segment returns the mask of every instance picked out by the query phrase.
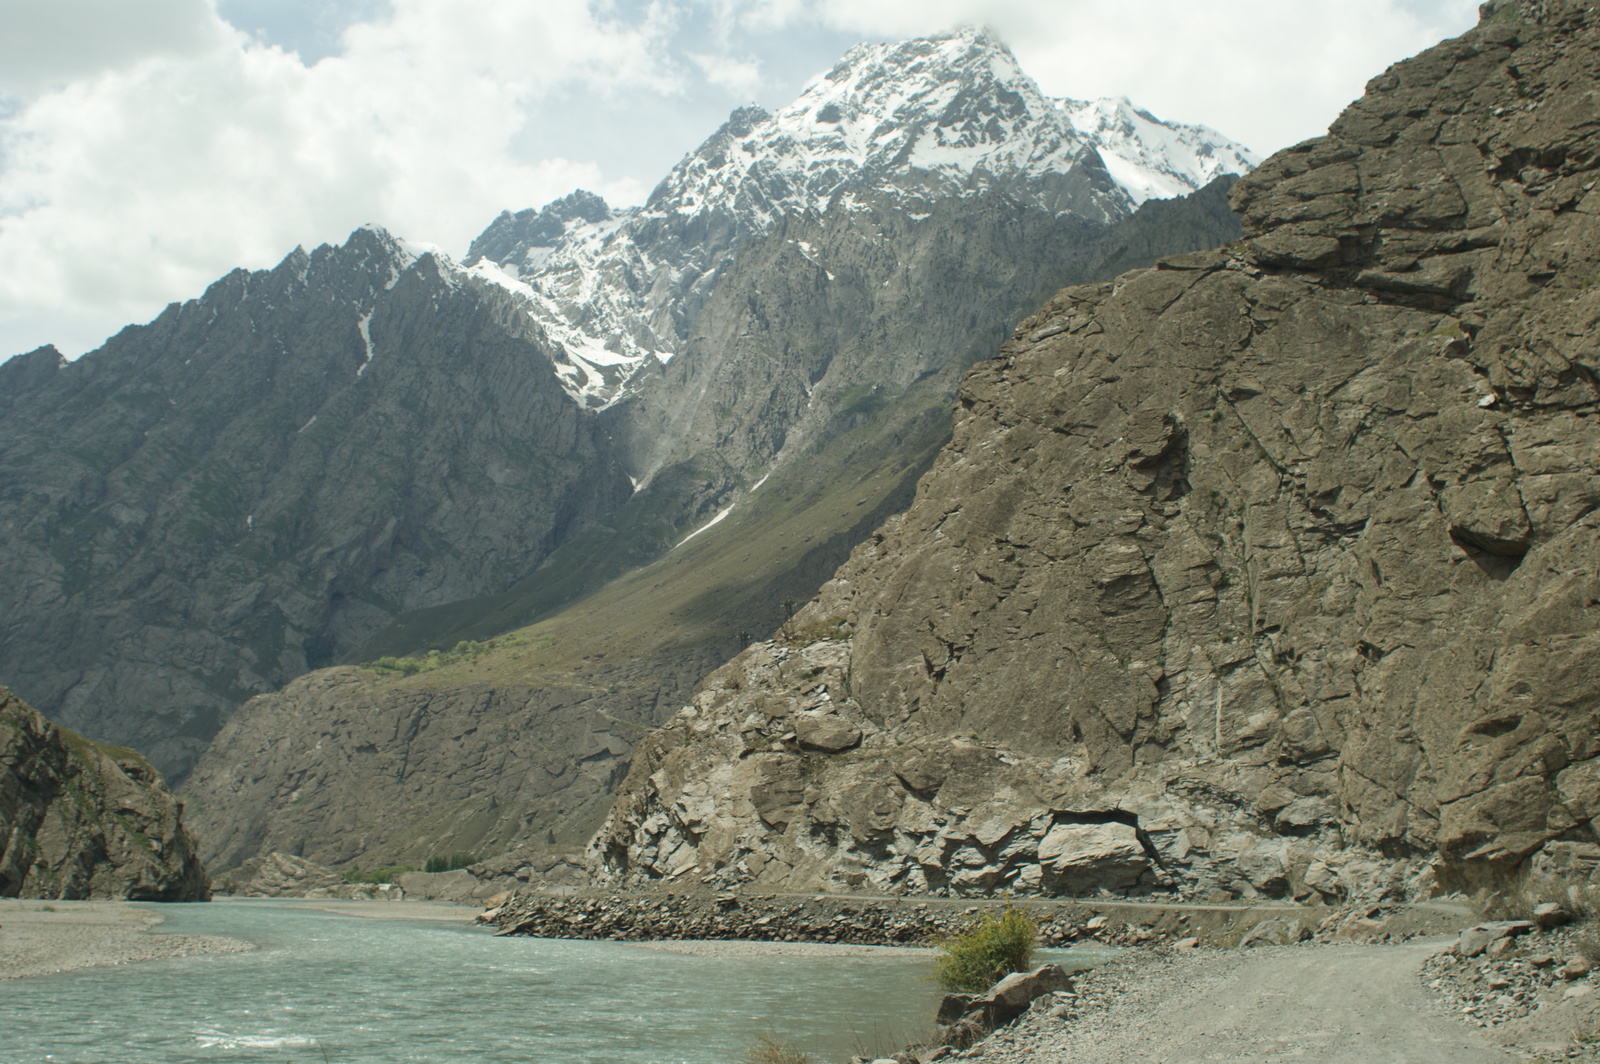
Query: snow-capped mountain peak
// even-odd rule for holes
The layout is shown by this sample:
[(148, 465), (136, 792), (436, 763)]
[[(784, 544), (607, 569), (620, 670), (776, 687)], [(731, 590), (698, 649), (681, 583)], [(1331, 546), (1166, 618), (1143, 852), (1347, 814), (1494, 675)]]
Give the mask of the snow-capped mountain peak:
[(1248, 172), (1260, 163), (1262, 157), (1207, 127), (1164, 122), (1123, 97), (1083, 101), (1063, 99), (1056, 102), (1065, 118), (1079, 134), (1096, 145), (1113, 178), (1137, 204), (1152, 198), (1169, 198), (1187, 194), (1222, 175)]
[(1005, 45), (985, 29), (969, 28), (897, 44), (860, 44), (782, 109), (742, 108), (668, 173), (641, 208), (614, 211), (596, 196), (578, 192), (539, 211), (504, 213), (473, 243), (467, 262), (475, 276), (518, 292), (562, 353), (553, 356), (571, 394), (586, 405), (604, 406), (626, 394), (628, 380), (650, 362), (666, 362), (681, 350), (713, 282), (739, 245), (769, 230), (784, 216), (889, 208), (923, 218), (931, 201), (999, 194), (1020, 210), (1039, 210), (1104, 226), (1124, 218), (1147, 199), (1188, 194), (1224, 173), (1244, 173), (1259, 161), (1252, 153), (1210, 129), (1163, 122), (1124, 99), (1085, 101), (1053, 99), (1043, 94)]
[(1043, 208), (1105, 222), (1126, 214), (1131, 203), (1113, 183), (1098, 174), (1092, 147), (1021, 69), (1008, 49), (985, 30), (965, 29), (945, 36), (854, 48), (832, 70), (810, 82), (796, 101), (770, 115), (756, 107), (735, 112), (728, 123), (670, 173), (652, 195), (647, 208), (689, 213), (735, 209), (764, 221), (779, 212), (822, 212), (837, 204), (848, 205), (887, 194), (909, 199), (971, 194), (1002, 182)]

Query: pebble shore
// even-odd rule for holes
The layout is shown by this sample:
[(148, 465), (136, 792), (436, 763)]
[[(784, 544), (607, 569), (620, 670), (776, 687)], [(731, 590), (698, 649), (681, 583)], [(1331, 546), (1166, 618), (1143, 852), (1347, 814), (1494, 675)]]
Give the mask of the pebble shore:
[(163, 921), (160, 912), (122, 902), (98, 901), (52, 901), (0, 899), (0, 979), (44, 976), (77, 969), (125, 965), (144, 961), (207, 954), (236, 953), (254, 948), (249, 943), (217, 936), (174, 935), (149, 933)]

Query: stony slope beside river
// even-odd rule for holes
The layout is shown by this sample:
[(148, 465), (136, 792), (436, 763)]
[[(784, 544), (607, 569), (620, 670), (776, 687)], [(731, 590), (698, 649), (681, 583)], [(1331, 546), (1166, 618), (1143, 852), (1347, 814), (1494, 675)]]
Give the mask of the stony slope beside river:
[(133, 751), (98, 745), (50, 723), (6, 689), (0, 687), (0, 896), (59, 899), (120, 898), (148, 901), (197, 901), (209, 897), (209, 880), (199, 859), (195, 840), (181, 822), (181, 808), (150, 764)]
[(1538, 850), (1593, 856), (1600, 801), (1600, 424), (1600, 194), (1600, 16), (1551, 2), (1545, 24), (1488, 24), (1386, 71), (1323, 137), (1278, 154), (1234, 189), (1246, 239), (1057, 296), (964, 385), (954, 433), (907, 513), (886, 523), (773, 641), (754, 645), (708, 679), (689, 707), (642, 746), (593, 853), (613, 878), (646, 882), (676, 876), (769, 889), (838, 887), (979, 892), (1174, 889), (1186, 895), (1345, 895), (1401, 886), (1433, 857), (1446, 880), (1467, 883), (1503, 872)]

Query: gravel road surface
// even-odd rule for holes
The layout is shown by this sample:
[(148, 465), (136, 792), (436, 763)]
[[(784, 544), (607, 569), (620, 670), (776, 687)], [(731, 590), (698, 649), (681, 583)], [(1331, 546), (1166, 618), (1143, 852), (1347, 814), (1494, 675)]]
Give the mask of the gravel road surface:
[(1141, 957), (1106, 965), (1083, 982), (1085, 1006), (1077, 1017), (1060, 1018), (1033, 1013), (968, 1052), (989, 1064), (1198, 1064), (1205, 1061), (1244, 1064), (1296, 1061), (1323, 1064), (1499, 1064), (1522, 1060), (1490, 1042), (1486, 1035), (1447, 1016), (1431, 1003), (1417, 976), (1422, 963), (1441, 944), (1393, 946), (1291, 946), (1227, 952), (1198, 951), (1165, 958)]

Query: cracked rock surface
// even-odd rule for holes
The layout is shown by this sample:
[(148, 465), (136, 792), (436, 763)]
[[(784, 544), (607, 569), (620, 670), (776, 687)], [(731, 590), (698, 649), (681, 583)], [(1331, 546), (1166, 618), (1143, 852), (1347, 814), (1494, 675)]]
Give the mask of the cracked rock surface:
[(1416, 870), (1435, 858), (1444, 881), (1468, 885), (1554, 844), (1592, 847), (1600, 800), (1600, 376), (1600, 15), (1551, 2), (1541, 24), (1490, 23), (1391, 68), (1322, 137), (1276, 155), (1232, 193), (1246, 230), (1241, 242), (1058, 294), (963, 385), (953, 435), (906, 513), (884, 524), (772, 642), (756, 644), (711, 676), (674, 720), (642, 745), (592, 853), (613, 879), (640, 882), (673, 877), (787, 890), (835, 886), (949, 893), (1173, 890), (1187, 896), (1361, 897), (1417, 887)]

